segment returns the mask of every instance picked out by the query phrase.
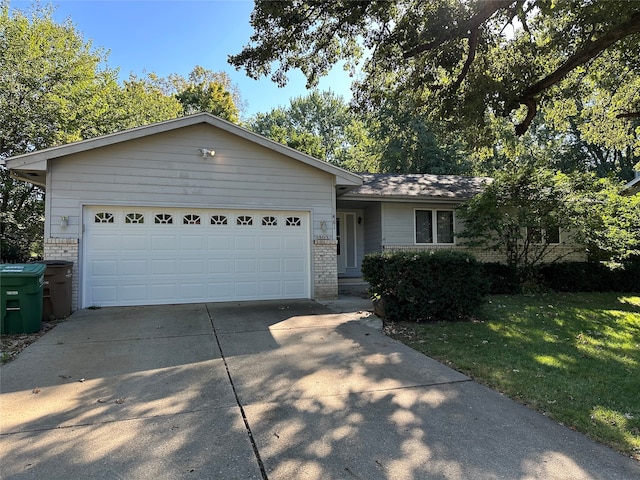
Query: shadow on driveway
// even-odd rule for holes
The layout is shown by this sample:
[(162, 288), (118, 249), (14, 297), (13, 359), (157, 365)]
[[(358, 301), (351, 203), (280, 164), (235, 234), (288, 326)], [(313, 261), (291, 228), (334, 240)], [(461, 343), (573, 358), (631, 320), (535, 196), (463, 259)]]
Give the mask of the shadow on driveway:
[(2, 412), (0, 442), (2, 478), (75, 478), (350, 479), (528, 479), (623, 479), (640, 478), (640, 465), (511, 401), (369, 327), (311, 301), (276, 301), (106, 309), (78, 312), (24, 351), (15, 361), (0, 368)]

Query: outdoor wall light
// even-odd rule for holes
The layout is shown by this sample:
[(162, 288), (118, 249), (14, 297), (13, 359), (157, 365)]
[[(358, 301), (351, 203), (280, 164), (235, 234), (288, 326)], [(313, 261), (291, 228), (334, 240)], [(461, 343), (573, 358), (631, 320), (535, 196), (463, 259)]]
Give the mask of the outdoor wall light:
[(68, 225), (68, 216), (61, 216), (60, 222), (60, 226), (63, 227), (67, 227)]
[(362, 217), (359, 216), (357, 220), (357, 222), (359, 225), (362, 224), (363, 220)]
[(205, 148), (200, 148), (199, 151), (203, 158), (207, 158), (205, 157), (210, 156), (213, 157), (215, 154), (215, 152), (216, 151)]

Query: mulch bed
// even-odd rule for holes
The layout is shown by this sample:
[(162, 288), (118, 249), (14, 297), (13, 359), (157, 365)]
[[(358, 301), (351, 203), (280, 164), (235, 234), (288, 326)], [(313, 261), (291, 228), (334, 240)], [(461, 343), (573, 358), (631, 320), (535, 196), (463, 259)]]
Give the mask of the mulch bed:
[(4, 364), (11, 361), (23, 350), (53, 328), (63, 320), (53, 320), (49, 321), (43, 321), (39, 332), (28, 334), (4, 334), (0, 336), (0, 364)]

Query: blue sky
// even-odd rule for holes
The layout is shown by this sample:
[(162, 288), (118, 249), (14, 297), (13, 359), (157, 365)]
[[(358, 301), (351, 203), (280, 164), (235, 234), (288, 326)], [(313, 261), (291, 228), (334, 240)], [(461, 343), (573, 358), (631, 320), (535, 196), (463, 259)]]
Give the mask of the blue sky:
[[(141, 76), (146, 72), (153, 72), (164, 77), (174, 72), (186, 76), (197, 64), (214, 71), (225, 71), (238, 86), (242, 96), (247, 103), (245, 118), (259, 112), (266, 112), (276, 107), (288, 105), (290, 98), (307, 94), (304, 76), (298, 71), (290, 73), (288, 86), (279, 88), (267, 78), (254, 81), (227, 63), (227, 55), (238, 53), (248, 42), (253, 30), (249, 23), (254, 2), (245, 0), (194, 0), (186, 1), (164, 0), (54, 0), (50, 2), (42, 0), (42, 5), (50, 4), (56, 7), (54, 18), (59, 21), (70, 18), (86, 41), (90, 40), (94, 47), (102, 47), (109, 51), (108, 67), (120, 69), (120, 78), (127, 78), (131, 72)], [(340, 67), (336, 67), (319, 85), (320, 90), (331, 90), (348, 100), (352, 97), (349, 89), (351, 79)], [(11, 0), (10, 7), (28, 11), (32, 2)]]

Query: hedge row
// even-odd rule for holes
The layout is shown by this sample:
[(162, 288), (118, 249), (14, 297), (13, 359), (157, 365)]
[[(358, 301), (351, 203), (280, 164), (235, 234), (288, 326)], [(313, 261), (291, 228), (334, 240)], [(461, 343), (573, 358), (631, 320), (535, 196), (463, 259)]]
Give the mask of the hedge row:
[(640, 257), (636, 257), (615, 268), (602, 263), (594, 262), (572, 262), (551, 264), (542, 266), (539, 270), (540, 284), (547, 288), (559, 292), (640, 292)]
[(372, 293), (380, 298), (384, 305), (385, 317), (391, 321), (446, 321), (459, 320), (475, 315), (482, 304), (483, 297), (488, 293), (488, 284), (482, 272), (482, 265), (470, 254), (452, 251), (438, 251), (434, 252), (401, 252), (389, 254), (369, 254), (363, 260), (362, 268), (363, 278), (370, 284)]
[(482, 272), (489, 286), (489, 294), (514, 294), (521, 293), (521, 286), (519, 274), (516, 268), (500, 263), (484, 263), (482, 266)]
[[(540, 288), (558, 292), (640, 292), (640, 257), (633, 257), (620, 266), (613, 267), (599, 262), (567, 262), (548, 264), (538, 267), (535, 280)], [(521, 292), (521, 284), (517, 269), (503, 264), (495, 263), (487, 263), (482, 265), (483, 273), (489, 284), (489, 290), (491, 294), (513, 294)]]

